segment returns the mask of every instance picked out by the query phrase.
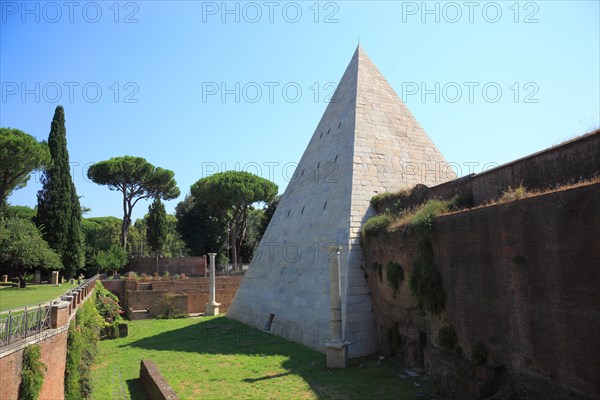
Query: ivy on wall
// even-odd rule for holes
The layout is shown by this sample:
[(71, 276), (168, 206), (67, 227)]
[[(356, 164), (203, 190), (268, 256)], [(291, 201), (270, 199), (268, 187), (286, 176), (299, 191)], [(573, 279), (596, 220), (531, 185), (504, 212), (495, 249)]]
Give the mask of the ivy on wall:
[(22, 379), (19, 392), (19, 398), (23, 400), (38, 400), (44, 381), (44, 374), (47, 369), (41, 360), (40, 346), (36, 344), (25, 347), (23, 354), (22, 375)]

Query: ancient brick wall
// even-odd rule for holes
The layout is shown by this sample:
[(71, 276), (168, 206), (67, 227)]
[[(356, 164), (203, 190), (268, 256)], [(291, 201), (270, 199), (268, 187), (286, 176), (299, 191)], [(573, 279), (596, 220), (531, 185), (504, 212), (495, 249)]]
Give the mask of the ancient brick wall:
[[(149, 309), (160, 300), (164, 293), (178, 293), (187, 295), (187, 312), (192, 313), (201, 313), (205, 311), (205, 307), (209, 300), (209, 278), (187, 278), (179, 280), (151, 281), (151, 290), (126, 290), (125, 301), (127, 309), (138, 310)], [(227, 312), (241, 282), (242, 276), (235, 276), (227, 277), (223, 276), (215, 278), (216, 296), (216, 301), (221, 304), (220, 309), (220, 313)]]
[[(0, 347), (0, 400), (15, 400), (19, 398), (19, 387), (21, 383), (22, 365), (24, 348), (28, 345), (36, 344), (40, 346), (41, 361), (46, 367), (43, 384), (39, 399), (64, 399), (64, 377), (66, 362), (68, 328), (71, 318), (75, 317), (78, 308), (69, 308), (68, 303), (58, 303), (51, 312), (51, 325), (56, 329), (49, 329), (23, 340), (17, 341), (7, 346)], [(96, 282), (91, 282), (83, 293), (87, 293), (86, 299), (89, 299)], [(80, 302), (78, 307), (84, 303)]]
[[(524, 186), (529, 190), (543, 190), (599, 176), (600, 154), (600, 129), (583, 136), (481, 173), (468, 175), (456, 180), (427, 188), (422, 187), (408, 198), (403, 198), (403, 206), (407, 207), (420, 204), (428, 199), (437, 198), (449, 199), (458, 194), (463, 200), (477, 206), (498, 198), (510, 187), (514, 189), (520, 185)], [(402, 196), (395, 195), (387, 198), (379, 202), (376, 207), (379, 212), (383, 210), (394, 206)]]
[[(170, 275), (180, 274), (193, 275), (204, 275), (207, 265), (205, 256), (200, 257), (171, 257), (159, 258), (158, 263), (158, 271), (161, 276), (167, 271)], [(156, 258), (134, 258), (129, 261), (127, 270), (136, 272), (138, 275), (143, 273), (153, 276), (157, 271)]]
[[(445, 311), (439, 319), (419, 310), (415, 299), (408, 287), (409, 274), (419, 239), (400, 230), (362, 240), (366, 271), (377, 321), (380, 347), (382, 351), (389, 351), (389, 332), (396, 329), (403, 344), (396, 350), (404, 356), (414, 356), (420, 345), (433, 346), (440, 327), (450, 325), (455, 328), (460, 346), (468, 358), (472, 344), (481, 341), (489, 348), (491, 361), (503, 364), (515, 382), (542, 393), (540, 398), (557, 399), (571, 391), (595, 399), (600, 398), (600, 340), (600, 254), (600, 184), (592, 184), (508, 203), (475, 209), (435, 218), (431, 238), (435, 262), (441, 273), (447, 296)], [(406, 277), (395, 300), (386, 282), (385, 265), (390, 261), (401, 264)], [(381, 280), (372, 266), (376, 261), (384, 266)]]

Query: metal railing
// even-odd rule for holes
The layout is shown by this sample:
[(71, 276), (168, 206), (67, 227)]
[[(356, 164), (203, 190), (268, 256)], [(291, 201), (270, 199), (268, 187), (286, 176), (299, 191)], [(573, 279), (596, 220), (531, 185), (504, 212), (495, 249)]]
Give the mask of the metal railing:
[(0, 312), (0, 347), (9, 345), (10, 343), (21, 340), (39, 333), (51, 327), (51, 308), (53, 304), (67, 300), (67, 296), (72, 296), (76, 295), (79, 289), (98, 279), (98, 274), (93, 277), (85, 280), (75, 288), (68, 291), (59, 297), (46, 303), (43, 303), (36, 306), (30, 306), (22, 307)]

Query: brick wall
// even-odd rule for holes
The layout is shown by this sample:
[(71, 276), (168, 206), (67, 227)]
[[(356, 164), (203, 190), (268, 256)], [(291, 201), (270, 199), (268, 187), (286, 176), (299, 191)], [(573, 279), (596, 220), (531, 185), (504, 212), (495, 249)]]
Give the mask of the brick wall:
[[(158, 263), (158, 271), (161, 276), (166, 272), (172, 275), (179, 274), (193, 275), (191, 274), (203, 275), (205, 272), (207, 264), (205, 255), (200, 257), (171, 257), (159, 258)], [(148, 275), (154, 275), (157, 271), (156, 258), (132, 258), (128, 265), (127, 270), (136, 272), (138, 274), (144, 273)]]
[[(23, 340), (12, 343), (8, 346), (0, 347), (0, 400), (18, 400), (18, 393), (21, 382), (22, 362), (24, 348), (28, 345), (36, 344), (40, 346), (41, 361), (47, 368), (44, 378), (44, 382), (40, 394), (40, 399), (47, 399), (51, 400), (64, 398), (64, 377), (66, 362), (68, 327), (71, 319), (75, 316), (77, 308), (71, 309), (67, 303), (60, 303), (51, 309), (51, 325), (56, 329), (49, 329)], [(84, 292), (88, 299), (96, 283), (90, 283)], [(80, 302), (78, 306), (84, 303)]]
[(581, 137), (486, 171), (481, 173), (468, 175), (452, 181), (428, 188), (422, 185), (407, 198), (402, 195), (395, 195), (379, 202), (376, 206), (378, 212), (391, 207), (402, 197), (404, 207), (420, 204), (428, 199), (437, 198), (449, 199), (458, 194), (472, 205), (480, 205), (491, 200), (499, 198), (508, 187), (515, 188), (522, 184), (529, 190), (542, 190), (596, 177), (600, 174), (600, 129)]
[[(450, 325), (455, 327), (460, 345), (467, 356), (472, 345), (481, 339), (489, 348), (493, 361), (504, 364), (514, 381), (541, 393), (539, 398), (558, 399), (571, 391), (595, 399), (600, 398), (600, 365), (598, 357), (600, 353), (600, 266), (600, 206), (600, 184), (592, 184), (508, 203), (466, 211), (436, 218), (431, 238), (435, 261), (442, 275), (447, 297), (445, 313), (439, 318), (420, 312), (408, 286), (409, 273), (419, 239), (399, 231), (363, 239), (364, 260), (378, 326), (380, 348), (385, 351), (389, 350), (388, 331), (397, 323), (399, 332), (405, 344), (396, 350), (404, 356), (412, 354), (423, 338), (431, 347), (441, 326)], [(371, 266), (375, 261), (385, 266), (390, 260), (404, 267), (405, 279), (395, 300), (385, 280), (385, 267), (382, 282)]]
[[(167, 292), (185, 294), (187, 295), (187, 312), (192, 313), (203, 313), (209, 300), (209, 278), (188, 278), (180, 280), (151, 281), (151, 290), (139, 290), (139, 285), (136, 286), (136, 290), (126, 290), (125, 300), (126, 310), (141, 310), (150, 308), (159, 301), (163, 294)], [(241, 276), (233, 276), (229, 277), (221, 276), (215, 278), (216, 296), (216, 301), (222, 305), (219, 308), (221, 313), (226, 313), (235, 295), (243, 277)]]

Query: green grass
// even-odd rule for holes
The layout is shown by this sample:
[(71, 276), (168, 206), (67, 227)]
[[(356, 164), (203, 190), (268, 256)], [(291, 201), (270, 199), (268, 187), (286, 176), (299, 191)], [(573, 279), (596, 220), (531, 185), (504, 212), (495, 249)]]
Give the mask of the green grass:
[(59, 286), (54, 286), (49, 284), (35, 285), (28, 284), (26, 288), (20, 288), (6, 287), (0, 289), (0, 311), (2, 311), (14, 308), (32, 305), (36, 305), (47, 302), (58, 297), (69, 290), (76, 287), (77, 284), (71, 285), (70, 283), (66, 283)]
[(348, 369), (327, 370), (325, 355), (298, 344), (259, 331), (224, 317), (203, 317), (182, 319), (133, 321), (129, 323), (130, 335), (126, 338), (100, 342), (100, 353), (92, 372), (93, 399), (127, 398), (136, 399), (146, 398), (139, 380), (140, 360), (152, 359), (181, 399), (210, 399), (243, 398), (278, 399), (282, 398), (305, 399), (363, 399), (367, 398), (414, 399), (416, 392), (431, 396), (433, 389), (429, 382), (421, 379), (399, 379), (403, 370), (392, 357), (379, 362), (376, 357), (352, 359)]

